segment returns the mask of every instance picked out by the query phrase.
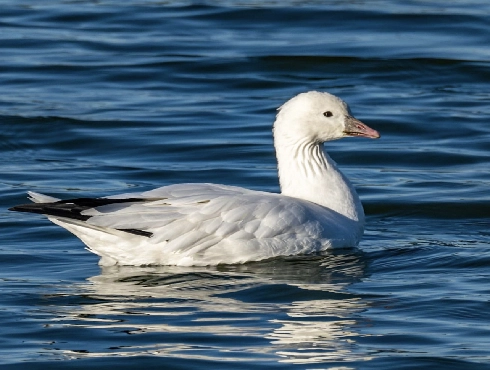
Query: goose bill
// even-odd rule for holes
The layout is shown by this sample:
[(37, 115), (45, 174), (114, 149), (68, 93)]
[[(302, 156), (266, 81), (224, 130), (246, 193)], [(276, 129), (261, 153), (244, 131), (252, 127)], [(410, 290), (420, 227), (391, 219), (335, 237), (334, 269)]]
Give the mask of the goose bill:
[(344, 132), (347, 136), (360, 137), (364, 137), (376, 139), (380, 137), (380, 134), (375, 130), (369, 127), (362, 122), (351, 116), (347, 116), (345, 120), (345, 127)]

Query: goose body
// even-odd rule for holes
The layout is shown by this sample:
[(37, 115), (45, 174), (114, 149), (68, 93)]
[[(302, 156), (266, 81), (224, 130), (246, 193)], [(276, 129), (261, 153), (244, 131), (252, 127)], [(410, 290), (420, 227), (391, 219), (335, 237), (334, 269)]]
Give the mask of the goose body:
[(14, 207), (10, 210), (44, 214), (53, 222), (73, 233), (85, 243), (88, 249), (101, 257), (100, 265), (207, 265), (241, 263), (279, 256), (314, 253), (331, 248), (356, 247), (363, 233), (364, 215), (362, 205), (355, 190), (323, 148), (323, 142), (348, 136), (379, 137), (378, 133), (353, 117), (346, 103), (331, 94), (313, 91), (300, 94), (288, 101), (279, 109), (273, 129), (281, 192), (277, 194), (218, 184), (175, 184), (140, 193), (124, 194), (102, 198), (84, 198), (61, 200), (29, 191), (30, 198), (34, 203)]

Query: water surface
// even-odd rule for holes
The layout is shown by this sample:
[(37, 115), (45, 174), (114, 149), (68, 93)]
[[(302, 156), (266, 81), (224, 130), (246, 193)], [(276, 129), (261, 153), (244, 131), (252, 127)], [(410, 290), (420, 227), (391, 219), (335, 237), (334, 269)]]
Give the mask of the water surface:
[[(217, 369), (484, 369), (489, 368), (490, 306), (489, 192), (490, 114), (490, 5), (485, 1), (243, 1), (100, 1), (94, 2), (49, 0), (35, 2), (4, 0), (0, 17), (0, 126), (1, 177), (0, 306), (0, 364), (11, 369), (114, 367), (120, 368)], [(60, 197), (109, 195), (183, 182), (215, 182), (268, 191), (279, 191), (271, 132), (276, 108), (296, 93), (309, 90), (329, 91), (347, 100), (356, 116), (382, 133), (380, 141), (347, 139), (327, 144), (326, 149), (356, 186), (364, 204), (367, 217), (365, 236), (358, 249), (332, 252), (322, 256), (289, 257), (242, 265), (197, 268), (155, 267), (99, 268), (97, 257), (84, 250), (81, 241), (37, 215), (8, 213), (7, 208), (25, 201), (25, 191), (32, 190)]]

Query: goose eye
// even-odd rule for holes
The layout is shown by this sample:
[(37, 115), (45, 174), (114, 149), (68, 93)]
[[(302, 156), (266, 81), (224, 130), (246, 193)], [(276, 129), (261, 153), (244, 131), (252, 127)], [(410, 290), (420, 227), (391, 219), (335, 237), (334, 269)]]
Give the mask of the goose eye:
[(326, 117), (330, 117), (334, 115), (333, 114), (331, 111), (327, 111), (322, 114)]

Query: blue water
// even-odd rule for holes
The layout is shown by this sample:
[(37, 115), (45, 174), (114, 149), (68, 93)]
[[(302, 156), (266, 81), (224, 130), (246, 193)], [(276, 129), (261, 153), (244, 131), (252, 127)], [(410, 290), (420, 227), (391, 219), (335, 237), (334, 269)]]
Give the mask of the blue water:
[[(121, 1), (4, 0), (0, 11), (0, 220), (2, 232), (0, 238), (0, 367), (15, 369), (157, 368), (167, 369), (490, 369), (490, 170), (490, 3), (486, 1), (256, 1)], [(183, 182), (215, 182), (268, 191), (279, 191), (271, 131), (276, 108), (296, 93), (313, 89), (332, 92), (348, 102), (356, 116), (383, 134), (380, 140), (347, 139), (327, 144), (327, 150), (358, 189), (367, 213), (366, 234), (358, 249), (311, 257), (290, 257), (250, 264), (201, 268), (149, 267), (99, 268), (97, 257), (83, 249), (82, 242), (40, 216), (8, 212), (7, 208), (26, 201), (25, 191), (32, 190), (60, 197), (109, 195)]]

